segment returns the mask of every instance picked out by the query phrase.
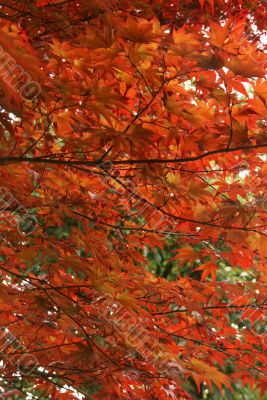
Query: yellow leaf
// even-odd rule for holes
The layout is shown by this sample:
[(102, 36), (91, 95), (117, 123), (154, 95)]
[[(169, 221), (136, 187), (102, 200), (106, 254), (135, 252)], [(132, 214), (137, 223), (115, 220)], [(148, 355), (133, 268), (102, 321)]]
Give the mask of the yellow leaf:
[(156, 134), (152, 130), (145, 128), (140, 124), (136, 124), (138, 125), (135, 125), (131, 133), (130, 139), (133, 144), (141, 146), (154, 145), (155, 140), (156, 138)]
[(222, 384), (229, 388), (231, 388), (229, 381), (229, 377), (227, 376), (223, 373), (217, 370), (215, 367), (211, 366), (200, 360), (192, 357), (191, 362), (194, 372), (193, 376), (196, 377), (196, 383), (197, 383), (199, 379), (203, 381), (203, 380), (207, 382), (207, 384), (211, 387), (210, 381), (211, 382), (213, 382), (221, 391), (222, 389)]
[(187, 33), (182, 27), (181, 29), (173, 31), (173, 37), (174, 45), (171, 46), (172, 51), (176, 54), (178, 54), (182, 56), (186, 56), (196, 51), (200, 50), (201, 46), (197, 35), (193, 33)]
[(217, 279), (216, 278), (217, 265), (214, 263), (210, 261), (206, 263), (205, 263), (198, 267), (193, 270), (195, 271), (200, 270), (198, 271), (203, 271), (202, 275), (201, 276), (201, 281), (203, 281), (207, 276), (211, 275), (211, 279), (213, 280)]
[(213, 45), (219, 48), (222, 48), (226, 39), (228, 35), (229, 29), (229, 22), (222, 26), (216, 22), (210, 21), (211, 32), (210, 33), (209, 38), (209, 42)]
[(197, 257), (197, 254), (191, 246), (188, 246), (183, 248), (178, 251), (176, 256), (171, 259), (174, 260), (178, 260), (180, 263), (182, 265), (189, 261), (190, 264), (194, 264), (193, 263)]
[(232, 20), (229, 20), (222, 26), (214, 22), (210, 22), (211, 32), (209, 36), (210, 40), (209, 40), (211, 44), (228, 52), (232, 54), (237, 54), (240, 47), (247, 43), (246, 38), (242, 37), (244, 31), (245, 21), (241, 20), (233, 26)]
[(138, 19), (133, 17), (127, 17), (127, 23), (123, 24), (120, 20), (119, 31), (121, 36), (131, 40), (132, 41), (142, 43), (147, 43), (152, 41), (161, 37), (163, 32), (162, 28), (159, 23), (155, 18), (149, 21), (140, 17)]
[(240, 75), (244, 77), (263, 77), (265, 74), (265, 67), (267, 60), (267, 56), (258, 52), (250, 46), (250, 49), (248, 48), (245, 54), (233, 57), (225, 63), (228, 68), (237, 75)]
[(250, 233), (247, 240), (249, 243), (253, 251), (254, 250), (258, 250), (258, 251), (260, 255), (263, 259), (267, 256), (267, 236), (264, 234), (257, 233), (251, 232), (253, 233)]
[(180, 175), (177, 171), (177, 173), (170, 172), (166, 174), (166, 181), (169, 187), (178, 188), (179, 188), (180, 184), (181, 184), (181, 180)]
[(62, 112), (57, 114), (53, 114), (53, 121), (55, 125), (56, 123), (57, 133), (60, 137), (63, 137), (74, 130), (73, 125), (74, 127), (74, 120), (72, 119), (73, 115), (68, 111), (64, 111)]
[(142, 311), (141, 307), (138, 304), (135, 298), (132, 297), (125, 293), (121, 293), (117, 295), (117, 299), (120, 303), (124, 305), (125, 307), (126, 308), (130, 310), (138, 310)]
[(265, 80), (258, 79), (254, 87), (254, 91), (256, 95), (260, 98), (263, 103), (264, 101), (264, 103), (267, 108), (267, 81)]

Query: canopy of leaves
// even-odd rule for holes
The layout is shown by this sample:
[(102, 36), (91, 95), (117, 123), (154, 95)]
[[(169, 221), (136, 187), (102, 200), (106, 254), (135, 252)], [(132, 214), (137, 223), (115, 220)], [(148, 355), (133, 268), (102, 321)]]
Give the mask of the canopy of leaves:
[[(7, 0), (0, 5), (0, 222), (1, 244), (0, 262), (1, 388), (6, 392), (15, 390), (14, 398), (26, 398), (31, 391), (32, 398), (118, 400), (192, 399), (205, 387), (211, 393), (231, 394), (233, 382), (255, 389), (260, 396), (266, 392), (267, 382), (266, 332), (267, 280), (265, 260), (267, 243), (266, 157), (267, 137), (266, 27), (267, 7), (265, 1), (189, 0), (78, 0)], [(164, 248), (167, 239), (170, 248), (166, 256)]]

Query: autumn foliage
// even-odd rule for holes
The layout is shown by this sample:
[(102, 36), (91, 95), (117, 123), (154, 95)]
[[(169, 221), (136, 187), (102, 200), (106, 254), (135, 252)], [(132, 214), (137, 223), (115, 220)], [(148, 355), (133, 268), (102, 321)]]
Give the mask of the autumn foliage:
[[(16, 389), (23, 399), (27, 390), (39, 391), (39, 399), (76, 399), (77, 390), (86, 399), (191, 399), (189, 384), (200, 390), (203, 381), (210, 392), (229, 388), (237, 381), (259, 388), (262, 394), (267, 390), (267, 337), (264, 328), (267, 304), (266, 246), (266, 158), (267, 136), (266, 27), (267, 7), (265, 1), (187, 0), (91, 0), (34, 0), (15, 1), (7, 0), (0, 4), (0, 150), (0, 177), (1, 287), (0, 292), (1, 358), (0, 373), (2, 390)], [(159, 276), (149, 269), (146, 249), (162, 248), (170, 239), (174, 247), (170, 256), (178, 273), (175, 280), (168, 279), (168, 273)], [(220, 280), (218, 276), (222, 263), (252, 276), (250, 280)], [(184, 264), (189, 269), (186, 275), (180, 273)], [(238, 316), (236, 324), (232, 319), (234, 313)], [(16, 339), (7, 342), (7, 334)]]

